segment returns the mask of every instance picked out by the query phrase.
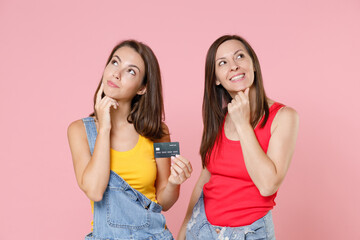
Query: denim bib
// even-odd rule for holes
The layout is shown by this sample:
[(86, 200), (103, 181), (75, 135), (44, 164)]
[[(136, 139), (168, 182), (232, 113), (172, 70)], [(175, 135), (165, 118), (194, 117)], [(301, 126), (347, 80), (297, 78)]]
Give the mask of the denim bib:
[[(93, 231), (85, 237), (85, 240), (123, 240), (127, 239), (156, 240), (169, 240), (174, 238), (171, 233), (165, 226), (165, 218), (161, 213), (162, 207), (149, 199), (144, 195), (130, 186), (127, 182), (114, 172), (110, 171), (109, 183), (104, 193), (102, 200), (98, 202), (94, 202)], [(83, 119), (86, 131), (91, 154), (93, 154), (97, 133), (95, 122), (91, 116)]]

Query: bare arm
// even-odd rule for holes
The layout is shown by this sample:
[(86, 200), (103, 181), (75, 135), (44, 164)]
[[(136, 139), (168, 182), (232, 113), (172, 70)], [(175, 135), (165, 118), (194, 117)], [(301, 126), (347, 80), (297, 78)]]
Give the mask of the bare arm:
[(240, 141), (246, 166), (251, 178), (263, 196), (269, 196), (275, 193), (280, 186), (288, 170), (295, 147), (298, 129), (299, 120), (296, 111), (289, 107), (285, 107), (279, 111), (273, 123), (272, 129), (273, 129), (268, 148), (267, 155), (262, 149), (258, 141), (257, 140), (253, 129), (246, 126), (241, 126), (237, 128), (238, 133), (240, 137)]
[(211, 175), (209, 171), (205, 168), (204, 168), (201, 173), (192, 193), (188, 207), (186, 214), (178, 235), (178, 240), (185, 240), (186, 230), (186, 228), (187, 224), (191, 217), (193, 209), (195, 205), (200, 197), (203, 187), (210, 179)]
[(75, 173), (78, 184), (80, 188), (87, 196), (91, 200), (96, 201), (100, 201), (108, 183), (110, 168), (110, 131), (99, 131), (95, 145), (93, 156), (91, 156), (87, 140), (85, 127), (81, 119), (71, 124), (68, 129), (68, 138), (72, 156)]
[(299, 124), (299, 120), (298, 115), (294, 109), (287, 107), (280, 109), (273, 121), (271, 128), (272, 135), (270, 139), (267, 154), (263, 151), (256, 137), (250, 122), (249, 88), (244, 92), (239, 92), (228, 106), (229, 115), (235, 127), (239, 137), (246, 167), (249, 174), (252, 180), (259, 190), (262, 196), (269, 196), (275, 193), (281, 184), (286, 174), (291, 161), (295, 146)]
[(109, 180), (110, 168), (110, 131), (111, 127), (110, 118), (110, 107), (117, 107), (116, 101), (107, 97), (101, 98), (103, 88), (103, 84), (98, 92), (96, 107), (99, 119), (99, 129), (92, 157), (90, 151), (88, 144), (85, 127), (82, 120), (74, 121), (68, 128), (68, 138), (72, 156), (75, 173), (78, 184), (90, 200), (96, 201), (100, 201), (107, 186)]
[[(182, 156), (178, 156), (173, 158), (174, 163), (171, 167), (171, 162), (170, 158), (160, 158), (156, 159), (157, 167), (158, 170), (156, 182), (156, 193), (159, 204), (163, 207), (163, 211), (170, 209), (177, 200), (179, 196), (180, 186), (184, 181), (191, 176), (192, 168), (190, 162)], [(166, 135), (164, 138), (158, 142), (170, 142), (170, 136)], [(168, 128), (164, 123), (165, 132), (169, 133), (168, 132)]]

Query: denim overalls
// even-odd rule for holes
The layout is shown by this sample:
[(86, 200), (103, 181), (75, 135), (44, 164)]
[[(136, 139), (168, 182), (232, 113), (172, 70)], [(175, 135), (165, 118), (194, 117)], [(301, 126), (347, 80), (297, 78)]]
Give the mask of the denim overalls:
[(190, 220), (187, 225), (186, 236), (186, 240), (204, 240), (202, 239), (210, 240), (214, 239), (223, 240), (275, 240), (274, 231), (274, 227), (272, 219), (271, 210), (262, 218), (247, 226), (237, 227), (220, 227), (211, 225), (208, 221), (206, 215), (204, 206), (203, 193), (201, 195), (193, 210), (192, 216)]
[[(171, 232), (165, 226), (165, 218), (161, 213), (162, 207), (149, 199), (144, 195), (130, 186), (127, 182), (114, 172), (110, 170), (110, 176), (108, 185), (101, 201), (94, 203), (93, 228), (93, 232), (86, 236), (84, 240), (123, 240), (128, 239), (155, 240), (169, 240), (173, 239)], [(93, 154), (97, 133), (95, 122), (91, 116), (83, 119), (86, 131), (91, 154)]]

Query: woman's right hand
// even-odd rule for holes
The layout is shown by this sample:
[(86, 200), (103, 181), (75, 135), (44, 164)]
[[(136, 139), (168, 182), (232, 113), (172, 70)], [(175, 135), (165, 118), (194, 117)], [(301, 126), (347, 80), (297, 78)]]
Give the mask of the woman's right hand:
[(97, 94), (95, 106), (95, 108), (97, 119), (99, 123), (99, 129), (110, 130), (111, 128), (111, 124), (110, 109), (112, 106), (115, 110), (119, 106), (116, 100), (113, 99), (107, 96), (106, 96), (102, 98), (102, 94), (104, 91), (104, 83), (102, 83)]

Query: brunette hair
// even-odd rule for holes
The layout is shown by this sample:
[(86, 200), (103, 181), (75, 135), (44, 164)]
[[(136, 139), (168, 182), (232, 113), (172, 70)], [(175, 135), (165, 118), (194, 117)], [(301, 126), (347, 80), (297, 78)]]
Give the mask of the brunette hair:
[(256, 104), (254, 114), (252, 114), (250, 121), (253, 128), (254, 128), (264, 114), (264, 118), (260, 126), (261, 128), (265, 126), (269, 115), (269, 109), (267, 99), (264, 88), (260, 65), (259, 61), (254, 51), (248, 42), (242, 37), (235, 35), (225, 35), (218, 38), (210, 47), (207, 53), (205, 67), (205, 85), (202, 109), (203, 122), (204, 126), (200, 151), (203, 169), (206, 166), (210, 157), (212, 149), (215, 143), (219, 138), (223, 121), (227, 110), (227, 105), (232, 99), (230, 95), (222, 85), (216, 85), (215, 64), (215, 58), (218, 47), (223, 43), (230, 40), (239, 40), (245, 47), (253, 62), (254, 70), (255, 71), (253, 84), (256, 90)]
[[(165, 118), (163, 101), (160, 69), (157, 58), (151, 49), (143, 43), (135, 40), (125, 40), (116, 45), (113, 49), (106, 63), (106, 67), (111, 60), (114, 54), (119, 48), (127, 46), (135, 50), (142, 58), (145, 64), (145, 74), (141, 85), (146, 87), (146, 92), (142, 95), (136, 95), (131, 102), (131, 110), (127, 118), (127, 121), (134, 124), (135, 130), (141, 135), (148, 138), (153, 141), (161, 138), (168, 133), (166, 133), (162, 122), (163, 122)], [(89, 115), (97, 118), (95, 108), (97, 92), (99, 91), (102, 82), (102, 78), (94, 95), (94, 112)], [(106, 96), (103, 92), (102, 97)]]

